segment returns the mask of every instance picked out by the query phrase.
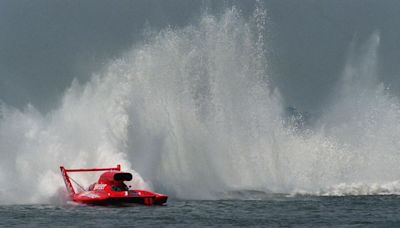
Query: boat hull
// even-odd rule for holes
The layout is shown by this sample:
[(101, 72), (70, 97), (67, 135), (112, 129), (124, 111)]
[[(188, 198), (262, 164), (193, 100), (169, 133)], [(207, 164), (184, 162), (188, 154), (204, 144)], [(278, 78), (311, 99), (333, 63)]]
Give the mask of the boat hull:
[(114, 195), (103, 192), (90, 191), (78, 193), (73, 197), (73, 201), (80, 203), (94, 205), (108, 205), (131, 204), (156, 205), (162, 205), (167, 202), (168, 196), (161, 194), (140, 190), (129, 190), (131, 191), (117, 192), (118, 195), (114, 194)]

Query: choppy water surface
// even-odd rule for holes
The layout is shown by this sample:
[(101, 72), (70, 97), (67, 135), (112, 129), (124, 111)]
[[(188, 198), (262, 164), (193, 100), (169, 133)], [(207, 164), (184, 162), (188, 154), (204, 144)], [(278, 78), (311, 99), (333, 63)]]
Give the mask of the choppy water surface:
[(293, 197), (275, 195), (261, 200), (233, 200), (197, 201), (171, 200), (167, 206), (151, 207), (136, 205), (129, 207), (100, 207), (69, 205), (56, 206), (52, 205), (6, 205), (0, 206), (0, 226), (9, 227), (13, 226), (28, 227), (50, 226), (65, 227), (77, 226), (82, 227), (107, 227), (132, 226), (145, 227), (149, 226), (162, 227), (168, 226), (173, 227), (198, 227), (208, 226), (212, 227), (231, 226), (266, 226), (270, 227), (281, 226), (311, 226), (318, 227), (325, 226), (336, 227), (340, 226), (359, 227), (392, 227), (400, 225), (400, 213), (398, 209), (400, 205), (400, 196), (356, 196), (334, 197), (297, 196)]

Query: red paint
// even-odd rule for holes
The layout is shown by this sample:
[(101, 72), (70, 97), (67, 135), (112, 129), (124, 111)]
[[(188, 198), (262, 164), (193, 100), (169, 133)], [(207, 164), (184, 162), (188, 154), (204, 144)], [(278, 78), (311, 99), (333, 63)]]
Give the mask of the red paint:
[[(148, 205), (161, 205), (166, 203), (168, 196), (163, 194), (137, 189), (133, 190), (128, 189), (124, 182), (132, 179), (132, 174), (125, 172), (121, 172), (121, 168), (118, 164), (116, 168), (102, 168), (80, 169), (65, 169), (62, 165), (60, 168), (69, 196), (71, 200), (79, 203), (108, 205), (109, 204), (115, 204), (138, 203)], [(68, 175), (69, 172), (96, 172), (99, 171), (106, 171), (101, 174), (98, 181), (90, 185), (85, 191), (77, 192), (74, 188)]]

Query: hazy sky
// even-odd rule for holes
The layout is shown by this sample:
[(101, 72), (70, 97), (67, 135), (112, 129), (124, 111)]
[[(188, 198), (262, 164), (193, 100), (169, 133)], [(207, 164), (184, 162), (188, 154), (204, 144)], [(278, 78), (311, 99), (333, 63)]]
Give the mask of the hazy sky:
[[(47, 110), (53, 107), (74, 78), (85, 81), (111, 59), (116, 58), (123, 52), (142, 39), (142, 32), (145, 25), (157, 30), (169, 26), (183, 26), (192, 24), (199, 16), (204, 8), (209, 7), (211, 12), (217, 13), (235, 3), (246, 14), (253, 9), (254, 1), (214, 1), (162, 0), (109, 1), (99, 0), (72, 1), (58, 0), (0, 0), (0, 99), (11, 106), (22, 107), (28, 103), (32, 103), (41, 110)], [(377, 1), (357, 0), (350, 1), (332, 0), (267, 0), (265, 6), (271, 19), (267, 43), (270, 49), (271, 69), (274, 84), (279, 87), (287, 105), (295, 106), (302, 110), (317, 109), (332, 88), (343, 70), (347, 52), (351, 42), (364, 42), (376, 29), (381, 33), (380, 62), (380, 79), (393, 88), (395, 93), (400, 94), (400, 14), (400, 1), (394, 0)]]

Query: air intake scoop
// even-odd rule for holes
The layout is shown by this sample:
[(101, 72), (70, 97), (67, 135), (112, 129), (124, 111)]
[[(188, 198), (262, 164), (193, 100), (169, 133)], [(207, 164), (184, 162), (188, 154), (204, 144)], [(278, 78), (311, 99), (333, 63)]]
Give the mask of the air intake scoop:
[(115, 173), (113, 178), (114, 178), (115, 181), (131, 181), (132, 179), (132, 175), (131, 173), (123, 172), (118, 172), (120, 173)]

